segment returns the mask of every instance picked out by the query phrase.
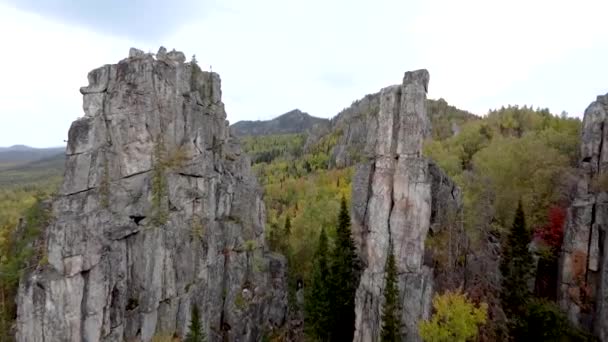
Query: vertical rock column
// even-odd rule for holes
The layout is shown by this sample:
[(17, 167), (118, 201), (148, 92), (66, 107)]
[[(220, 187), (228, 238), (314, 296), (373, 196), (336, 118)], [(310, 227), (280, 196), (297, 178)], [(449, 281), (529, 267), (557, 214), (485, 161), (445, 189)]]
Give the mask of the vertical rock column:
[(378, 341), (380, 335), (386, 260), (390, 241), (392, 241), (397, 265), (403, 326), (402, 335), (405, 341), (418, 341), (417, 322), (429, 314), (433, 283), (432, 270), (423, 265), (425, 240), (430, 226), (431, 210), (431, 179), (428, 160), (422, 157), (423, 140), (430, 130), (425, 104), (429, 75), (425, 69), (405, 73), (402, 85), (388, 87), (383, 89), (380, 96), (380, 107), (376, 122), (371, 124), (370, 130), (374, 130), (376, 139), (368, 139), (366, 149), (371, 156), (370, 162), (358, 166), (353, 185), (353, 233), (359, 247), (364, 269), (356, 296), (356, 324), (355, 341)]
[(579, 169), (581, 176), (578, 182), (574, 199), (568, 212), (560, 263), (559, 286), (559, 303), (562, 309), (566, 311), (570, 320), (579, 326), (593, 332), (603, 341), (608, 341), (608, 258), (604, 255), (608, 249), (606, 235), (608, 224), (608, 148), (606, 148), (608, 141), (608, 95), (600, 96), (586, 109), (583, 121), (580, 162)]
[(265, 212), (260, 190), (247, 158), (229, 136), (218, 74), (203, 71), (194, 63), (186, 63), (184, 53), (160, 49), (156, 56), (132, 49), (128, 57), (115, 64), (103, 66), (88, 73), (89, 85), (82, 88), (85, 116), (75, 121), (70, 128), (63, 185), (53, 204), (53, 218), (44, 235), (48, 262), (23, 277), (18, 293), (17, 342), (64, 341), (80, 342), (149, 341), (156, 335), (185, 335), (190, 323), (191, 307), (197, 305), (209, 341), (259, 341), (265, 332), (281, 325), (286, 315), (285, 263), (283, 258), (267, 252), (264, 236)]

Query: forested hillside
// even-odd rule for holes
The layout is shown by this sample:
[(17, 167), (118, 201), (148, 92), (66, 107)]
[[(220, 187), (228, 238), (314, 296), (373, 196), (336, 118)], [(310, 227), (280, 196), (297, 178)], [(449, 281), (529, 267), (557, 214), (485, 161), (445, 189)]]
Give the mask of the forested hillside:
[[(436, 161), (462, 189), (464, 204), (464, 224), (468, 241), (467, 259), (460, 262), (468, 264), (463, 292), (477, 303), (487, 303), (489, 307), (487, 323), (481, 328), (481, 340), (491, 341), (517, 335), (531, 336), (533, 328), (529, 324), (545, 324), (542, 331), (533, 333), (542, 340), (568, 334), (574, 341), (586, 338), (569, 325), (554, 303), (556, 295), (557, 258), (561, 244), (565, 214), (574, 180), (581, 126), (580, 119), (556, 116), (545, 109), (511, 106), (491, 111), (481, 119), (439, 101), (428, 106), (434, 130), (425, 145), (425, 154)], [(340, 200), (343, 196), (349, 201), (353, 167), (333, 168), (331, 152), (342, 134), (329, 132), (310, 146), (303, 146), (306, 137), (302, 134), (243, 137), (244, 149), (251, 155), (254, 168), (264, 188), (268, 215), (267, 236), (271, 248), (288, 256), (292, 297), (297, 289), (297, 280), (309, 285), (314, 274), (315, 253), (321, 230), (327, 234), (330, 246), (334, 245)], [(512, 244), (527, 246), (531, 241), (534, 254), (529, 257), (540, 258), (538, 268), (529, 266), (535, 285), (532, 293), (520, 288), (528, 306), (512, 311), (506, 310), (507, 297), (499, 275), (501, 255), (504, 264)], [(523, 213), (523, 235), (517, 237), (510, 236), (519, 202)], [(438, 235), (427, 239), (427, 249), (437, 252), (441, 250), (449, 237)], [(518, 322), (516, 328), (507, 322)]]
[[(12, 332), (11, 328), (16, 310), (14, 298), (19, 278), (34, 252), (34, 248), (31, 244), (37, 237), (40, 232), (41, 218), (46, 215), (46, 210), (43, 206), (43, 202), (55, 193), (60, 182), (63, 170), (64, 156), (57, 158), (35, 162), (21, 166), (0, 170), (0, 340), (9, 342)], [(16, 232), (21, 218), (25, 218), (26, 226), (18, 233)]]
[[(511, 106), (491, 111), (480, 119), (441, 100), (427, 103), (433, 130), (423, 149), (461, 188), (464, 201), (463, 219), (468, 243), (464, 259), (458, 261), (467, 268), (462, 293), (450, 293), (437, 298), (437, 306), (444, 300), (455, 304), (437, 308), (437, 314), (450, 315), (450, 309), (466, 308), (466, 297), (487, 310), (487, 314), (470, 320), (466, 336), (477, 336), (477, 324), (481, 325), (478, 338), (485, 341), (503, 340), (507, 337), (532, 336), (541, 340), (554, 340), (559, 336), (570, 336), (569, 340), (587, 340), (586, 336), (569, 325), (554, 303), (556, 296), (557, 259), (563, 234), (563, 223), (576, 177), (576, 167), (581, 124), (581, 120), (553, 115), (548, 110)], [(348, 149), (348, 143), (355, 140), (343, 139), (344, 131), (334, 122), (334, 128), (313, 138), (305, 133), (245, 136), (240, 139), (264, 190), (267, 216), (266, 237), (271, 249), (287, 256), (291, 321), (290, 328), (269, 336), (279, 340), (287, 336), (301, 338), (304, 332), (312, 338), (320, 338), (325, 323), (319, 316), (318, 279), (320, 254), (331, 264), (343, 245), (339, 232), (344, 222), (340, 220), (341, 202), (350, 203), (354, 164), (336, 166), (333, 152), (340, 143), (346, 144), (344, 151), (357, 153), (353, 161), (367, 158), (361, 150)], [(63, 165), (63, 159), (49, 159), (0, 172), (0, 259), (2, 330), (8, 331), (15, 312), (13, 299), (18, 271), (32, 252), (9, 254), (10, 246), (17, 243), (14, 232), (21, 216), (41, 217), (40, 201), (56, 190)], [(532, 292), (500, 277), (499, 270), (513, 272), (513, 259), (527, 252), (530, 241), (533, 253), (527, 277), (535, 284)], [(427, 238), (427, 249), (439, 254), (450, 237), (440, 234)], [(445, 327), (431, 322), (422, 330), (429, 341)]]
[(34, 148), (23, 145), (16, 145), (9, 147), (0, 147), (0, 170), (23, 165), (45, 159), (53, 159), (60, 155), (62, 156), (65, 149), (64, 147), (44, 148)]

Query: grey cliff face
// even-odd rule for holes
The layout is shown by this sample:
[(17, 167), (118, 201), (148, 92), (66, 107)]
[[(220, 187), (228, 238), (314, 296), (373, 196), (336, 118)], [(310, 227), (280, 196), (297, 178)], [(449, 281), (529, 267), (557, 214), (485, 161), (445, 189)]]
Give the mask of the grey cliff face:
[(73, 123), (70, 129), (64, 182), (52, 208), (52, 221), (45, 232), (48, 265), (40, 267), (23, 278), (20, 285), (18, 299), (17, 340), (23, 342), (55, 341), (149, 341), (156, 333), (186, 335), (192, 305), (199, 306), (208, 341), (259, 341), (265, 329), (282, 325), (286, 315), (285, 262), (282, 257), (268, 253), (264, 240), (265, 211), (260, 190), (249, 166), (249, 161), (229, 135), (218, 73), (202, 72), (196, 64), (186, 63), (183, 53), (162, 48), (156, 56), (132, 48), (127, 59), (90, 71), (89, 85), (82, 88), (84, 116)]
[[(434, 270), (425, 264), (425, 243), (430, 231), (439, 232), (452, 217), (451, 215), (461, 213), (460, 191), (437, 167), (422, 156), (422, 143), (430, 131), (430, 125), (426, 112), (426, 94), (428, 87), (429, 75), (426, 69), (405, 73), (402, 85), (387, 87), (380, 92), (378, 99), (378, 112), (366, 123), (367, 133), (365, 148), (369, 161), (358, 165), (353, 182), (353, 235), (358, 246), (364, 269), (356, 296), (356, 329), (354, 341), (378, 341), (380, 337), (386, 259), (389, 248), (389, 242), (393, 244), (398, 273), (401, 306), (402, 336), (404, 341), (418, 341), (417, 322), (429, 316), (432, 296), (434, 289)], [(455, 224), (456, 230), (461, 229), (462, 225)]]
[(581, 154), (579, 167), (580, 177), (573, 202), (568, 210), (561, 255), (558, 293), (560, 306), (566, 311), (570, 320), (576, 324), (593, 332), (602, 341), (608, 341), (608, 259), (604, 254), (608, 249), (606, 235), (608, 224), (608, 193), (605, 184), (608, 167), (608, 125), (608, 95), (600, 96), (587, 108), (584, 115), (580, 150)]

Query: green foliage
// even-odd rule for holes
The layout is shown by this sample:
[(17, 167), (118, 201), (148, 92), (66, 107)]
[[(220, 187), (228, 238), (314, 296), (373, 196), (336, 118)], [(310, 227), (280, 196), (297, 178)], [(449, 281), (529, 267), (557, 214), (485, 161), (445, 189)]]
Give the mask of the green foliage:
[(39, 189), (56, 188), (61, 181), (64, 171), (65, 155), (61, 154), (56, 156), (41, 160), (32, 162), (22, 165), (14, 165), (10, 167), (3, 163), (0, 163), (0, 189), (5, 190), (26, 189)]
[(307, 333), (314, 339), (321, 341), (329, 341), (329, 335), (331, 330), (332, 316), (332, 310), (330, 302), (330, 295), (331, 286), (329, 277), (328, 242), (326, 234), (324, 229), (322, 229), (319, 238), (318, 247), (315, 254), (312, 274), (311, 285), (307, 288), (305, 304), (305, 318)]
[(101, 204), (103, 208), (109, 208), (110, 203), (109, 202), (110, 185), (109, 172), (109, 167), (107, 159), (104, 160), (103, 172), (99, 187), (100, 198)]
[(434, 140), (442, 140), (450, 137), (454, 135), (453, 126), (459, 127), (470, 121), (476, 120), (480, 119), (469, 112), (461, 110), (448, 104), (442, 97), (438, 100), (427, 100), (426, 104), (427, 108), (427, 112), (431, 120), (432, 132), (432, 136)]
[(260, 273), (268, 271), (268, 265), (267, 261), (263, 257), (258, 254), (255, 254), (253, 258), (253, 263), (254, 271)]
[[(338, 141), (340, 134), (334, 133), (308, 149), (306, 155), (301, 152), (306, 137), (302, 135), (256, 136), (244, 138), (246, 151), (252, 156), (254, 170), (265, 189), (265, 199), (267, 214), (266, 238), (271, 250), (283, 253), (288, 259), (289, 302), (293, 306), (296, 302), (295, 297), (296, 285), (299, 280), (312, 285), (315, 274), (315, 263), (322, 227), (324, 227), (325, 237), (328, 245), (326, 267), (330, 270), (334, 253), (329, 251), (329, 246), (338, 244), (338, 222), (336, 213), (340, 210), (342, 197), (349, 199), (351, 188), (352, 168), (328, 170), (329, 159), (328, 154)], [(309, 311), (311, 294), (310, 286), (306, 286), (304, 311)], [(315, 328), (310, 326), (311, 318), (307, 313), (306, 331), (311, 336), (316, 336)], [(318, 338), (329, 338), (330, 325), (322, 323), (317, 323), (325, 327), (325, 334)], [(271, 158), (259, 157), (266, 152), (278, 150), (282, 152), (272, 152)], [(332, 321), (337, 313), (326, 313), (327, 322)], [(332, 286), (326, 285), (324, 291), (330, 291)], [(324, 277), (329, 277), (329, 271), (324, 273)], [(327, 306), (331, 304), (328, 300), (323, 303)], [(352, 295), (354, 301), (354, 289)]]
[(198, 307), (195, 303), (194, 305), (193, 303), (191, 311), (191, 318), (189, 327), (189, 331), (184, 341), (185, 342), (206, 342), (206, 337), (203, 328)]
[(551, 206), (567, 198), (568, 194), (567, 189), (560, 184), (576, 165), (580, 134), (580, 120), (551, 115), (548, 110), (511, 106), (492, 111), (484, 118), (464, 121), (460, 126), (460, 133), (446, 138), (442, 136), (435, 140), (425, 142), (424, 153), (436, 161), (439, 165), (463, 190), (465, 227), (472, 243), (471, 248), (477, 248), (480, 231), (491, 224), (500, 232), (511, 225), (518, 200), (522, 199), (526, 218), (531, 227), (543, 226), (546, 221), (546, 213)]
[(397, 269), (394, 256), (393, 247), (391, 241), (385, 269), (386, 277), (385, 281), (384, 296), (385, 301), (382, 310), (382, 318), (381, 341), (386, 342), (395, 342), (401, 340), (400, 330), (401, 322), (400, 318), (399, 293), (397, 278)]
[(247, 308), (247, 304), (244, 297), (243, 298), (242, 292), (239, 291), (236, 296), (235, 299), (234, 303), (236, 307), (240, 310), (243, 310)]
[(512, 228), (508, 235), (505, 243), (503, 247), (500, 269), (502, 276), (502, 286), (501, 299), (502, 307), (508, 318), (512, 323), (522, 316), (525, 310), (525, 307), (531, 295), (529, 286), (532, 276), (533, 259), (531, 254), (528, 249), (528, 245), (530, 241), (530, 234), (526, 227), (525, 219), (523, 209), (520, 200), (515, 216)]
[(250, 252), (251, 252), (257, 248), (257, 243), (255, 240), (251, 239), (244, 242), (244, 247), (245, 251)]
[(297, 158), (301, 156), (306, 137), (304, 134), (282, 134), (278, 135), (258, 136), (251, 136), (243, 137), (241, 140), (244, 149), (250, 157), (253, 164), (262, 163), (270, 163), (277, 159), (286, 159)]
[(194, 215), (192, 219), (191, 228), (191, 232), (192, 238), (201, 240), (204, 236), (205, 232), (205, 228), (203, 224), (202, 219), (199, 215)]
[(331, 280), (331, 304), (334, 316), (331, 334), (332, 341), (348, 341), (352, 340), (354, 334), (355, 314), (355, 296), (358, 284), (358, 278), (357, 273), (359, 265), (354, 243), (352, 239), (350, 225), (350, 216), (344, 196), (341, 201), (336, 234), (335, 244), (331, 258), (330, 278)]
[(10, 327), (15, 316), (16, 310), (14, 299), (16, 295), (19, 281), (25, 272), (45, 263), (47, 259), (45, 245), (40, 242), (40, 235), (48, 224), (50, 217), (49, 209), (43, 203), (45, 194), (39, 193), (34, 196), (34, 203), (25, 211), (23, 221), (18, 232), (12, 227), (1, 227), (6, 235), (0, 242), (0, 340), (10, 340)]
[(419, 333), (423, 340), (427, 342), (463, 342), (475, 340), (478, 334), (479, 327), (485, 323), (487, 318), (487, 306), (484, 302), (477, 307), (468, 299), (466, 295), (458, 291), (454, 292), (447, 291), (443, 294), (437, 295), (433, 298), (433, 303), (434, 313), (430, 320), (419, 322)]
[(152, 174), (152, 211), (153, 223), (157, 225), (161, 225), (165, 224), (168, 218), (168, 214), (165, 206), (167, 182), (165, 173), (166, 171), (166, 166), (165, 162), (166, 154), (164, 143), (160, 137), (155, 141), (154, 152), (154, 160)]
[[(317, 170), (300, 177), (292, 177), (285, 173), (285, 169), (276, 166), (283, 163), (276, 161), (266, 167), (277, 169), (277, 174), (273, 175), (265, 186), (265, 200), (267, 215), (266, 235), (271, 250), (283, 253), (288, 258), (290, 279), (302, 279), (305, 284), (309, 282), (312, 269), (312, 260), (316, 249), (321, 227), (325, 227), (330, 243), (334, 239), (337, 222), (335, 213), (339, 210), (341, 196), (349, 197), (353, 169), (331, 170)], [(290, 234), (286, 236), (284, 228), (287, 215), (290, 217)], [(293, 289), (296, 282), (289, 282)]]
[(528, 302), (526, 306), (525, 313), (516, 323), (516, 331), (513, 337), (528, 341), (553, 341), (557, 342), (562, 341), (596, 341), (591, 335), (573, 326), (564, 314), (559, 309), (555, 303), (546, 300), (538, 299), (533, 299)]

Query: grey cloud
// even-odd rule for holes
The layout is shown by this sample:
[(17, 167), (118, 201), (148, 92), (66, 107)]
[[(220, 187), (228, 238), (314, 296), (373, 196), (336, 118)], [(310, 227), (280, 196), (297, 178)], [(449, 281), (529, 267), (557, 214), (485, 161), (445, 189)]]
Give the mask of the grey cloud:
[(47, 17), (89, 28), (95, 31), (118, 36), (145, 41), (155, 40), (173, 32), (182, 24), (195, 18), (199, 18), (212, 9), (212, 0), (173, 0), (169, 1), (157, 0), (47, 0), (43, 1), (35, 0), (0, 0), (8, 3), (19, 9), (34, 13)]

